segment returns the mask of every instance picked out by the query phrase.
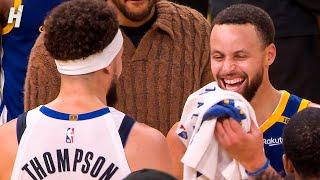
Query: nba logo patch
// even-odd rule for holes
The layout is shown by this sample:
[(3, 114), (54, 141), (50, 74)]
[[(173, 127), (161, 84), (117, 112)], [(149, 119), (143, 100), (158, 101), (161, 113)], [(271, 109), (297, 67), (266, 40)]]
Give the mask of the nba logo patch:
[(74, 141), (74, 128), (68, 128), (66, 132), (66, 143), (73, 143)]

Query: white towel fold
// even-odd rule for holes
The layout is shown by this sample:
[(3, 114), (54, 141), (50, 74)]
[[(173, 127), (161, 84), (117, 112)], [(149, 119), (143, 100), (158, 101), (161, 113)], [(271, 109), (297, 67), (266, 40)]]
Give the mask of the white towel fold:
[(184, 180), (199, 179), (225, 179), (230, 180), (247, 179), (247, 176), (243, 167), (236, 161), (230, 157), (228, 155), (219, 145), (214, 136), (214, 132), (217, 119), (215, 118), (209, 118), (209, 120), (203, 121), (203, 117), (207, 110), (222, 101), (226, 101), (231, 100), (234, 104), (235, 109), (239, 109), (239, 115), (244, 112), (245, 118), (241, 122), (241, 126), (246, 133), (250, 130), (251, 120), (257, 126), (255, 114), (253, 109), (249, 103), (240, 95), (234, 92), (223, 90), (214, 82), (205, 86), (191, 95), (190, 95), (185, 104), (179, 126), (176, 132), (180, 138), (182, 142), (186, 145), (187, 149), (182, 159), (184, 166)]

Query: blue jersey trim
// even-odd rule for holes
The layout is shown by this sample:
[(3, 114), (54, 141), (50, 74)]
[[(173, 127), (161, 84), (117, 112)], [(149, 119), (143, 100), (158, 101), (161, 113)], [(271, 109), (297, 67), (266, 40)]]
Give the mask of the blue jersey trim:
[(122, 142), (123, 147), (125, 147), (126, 143), (132, 128), (135, 123), (134, 119), (133, 119), (130, 117), (126, 115), (125, 116), (122, 121), (121, 125), (118, 131)]
[(26, 128), (26, 119), (28, 111), (23, 113), (17, 117), (16, 128), (16, 132), (18, 143), (19, 145), (20, 143), (20, 141), (24, 132)]
[(285, 109), (282, 115), (286, 117), (290, 117), (297, 112), (298, 112), (299, 107), (302, 99), (294, 95), (290, 95), (290, 96)]
[(2, 100), (0, 107), (0, 114), (1, 114), (4, 108), (4, 102)]
[[(74, 116), (72, 114), (68, 114), (56, 111), (49, 108), (45, 106), (43, 106), (40, 108), (40, 112), (41, 112), (45, 115), (50, 117), (53, 118), (61, 120), (70, 120), (70, 116)], [(77, 116), (77, 120), (86, 120), (99, 117), (100, 116), (110, 113), (110, 112), (109, 108), (102, 108), (102, 109), (87, 113), (82, 114), (78, 114)]]

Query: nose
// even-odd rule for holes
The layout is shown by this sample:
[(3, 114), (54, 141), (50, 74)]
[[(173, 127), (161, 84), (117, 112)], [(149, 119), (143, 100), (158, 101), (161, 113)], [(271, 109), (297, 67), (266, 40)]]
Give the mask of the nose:
[(222, 67), (221, 72), (225, 73), (234, 72), (232, 71), (236, 70), (236, 65), (235, 61), (234, 61), (230, 58), (226, 58), (223, 62), (223, 63)]

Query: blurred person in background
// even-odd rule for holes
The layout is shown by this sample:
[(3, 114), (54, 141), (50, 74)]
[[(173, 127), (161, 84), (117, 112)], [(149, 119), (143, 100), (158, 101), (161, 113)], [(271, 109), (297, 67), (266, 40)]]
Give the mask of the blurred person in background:
[(172, 0), (172, 1), (177, 3), (180, 4), (190, 7), (197, 10), (197, 11), (201, 12), (201, 14), (205, 17), (207, 17), (208, 13), (208, 1), (204, 0), (196, 0), (198, 1), (192, 0)]

